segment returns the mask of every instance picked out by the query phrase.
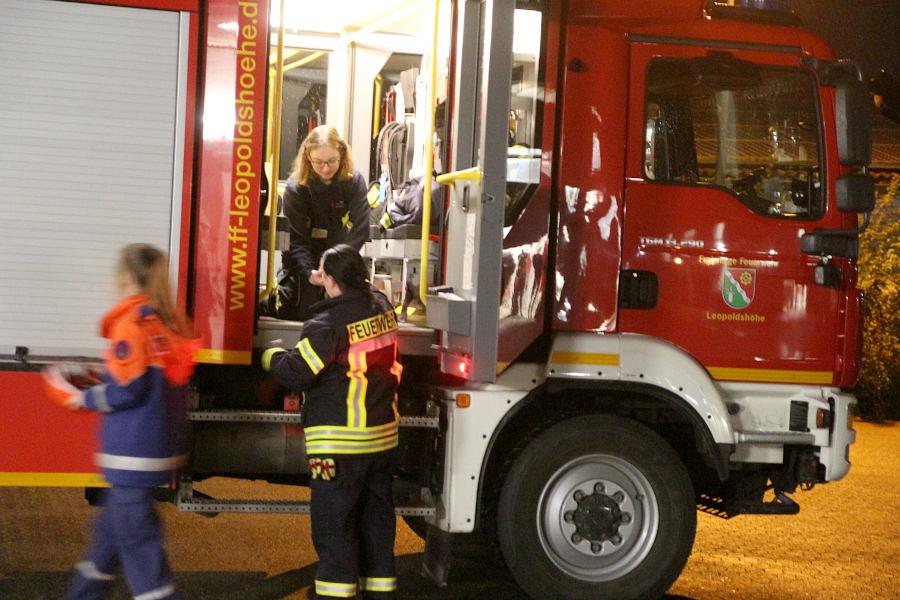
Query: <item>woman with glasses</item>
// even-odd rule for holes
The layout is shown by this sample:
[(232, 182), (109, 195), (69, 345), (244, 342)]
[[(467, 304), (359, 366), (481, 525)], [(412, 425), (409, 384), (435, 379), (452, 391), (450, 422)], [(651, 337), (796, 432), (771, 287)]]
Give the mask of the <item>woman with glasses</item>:
[(354, 168), (349, 146), (332, 126), (322, 125), (312, 130), (300, 146), (284, 195), (284, 211), (290, 226), (290, 248), (282, 257), (282, 270), (277, 291), (261, 304), (261, 314), (284, 319), (305, 320), (311, 316), (309, 306), (322, 299), (322, 288), (313, 280), (322, 252), (338, 244), (346, 244), (358, 251), (368, 238), (369, 216), (370, 208), (366, 197), (367, 187), (363, 176)]

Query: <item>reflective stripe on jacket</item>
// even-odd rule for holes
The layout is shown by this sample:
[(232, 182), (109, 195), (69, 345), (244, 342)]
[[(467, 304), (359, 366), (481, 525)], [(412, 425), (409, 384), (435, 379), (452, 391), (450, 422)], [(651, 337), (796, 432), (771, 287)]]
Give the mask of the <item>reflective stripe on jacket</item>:
[(398, 347), (397, 339), (398, 326), (393, 308), (383, 295), (373, 290), (374, 303), (363, 293), (352, 291), (314, 305), (315, 316), (304, 324), (300, 340), (293, 349), (271, 348), (263, 354), (263, 365), (281, 384), (305, 394), (304, 420), (307, 454), (312, 455), (364, 455), (386, 451), (398, 446), (398, 414), (396, 408), (396, 392), (402, 369), (397, 361)]

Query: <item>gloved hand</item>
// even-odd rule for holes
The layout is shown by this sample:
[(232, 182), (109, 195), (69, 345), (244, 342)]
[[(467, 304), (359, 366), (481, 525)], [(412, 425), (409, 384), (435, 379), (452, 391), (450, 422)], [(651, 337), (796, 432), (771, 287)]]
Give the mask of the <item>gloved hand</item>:
[(59, 405), (72, 410), (79, 410), (85, 406), (84, 392), (70, 382), (78, 377), (95, 377), (90, 371), (76, 365), (54, 364), (45, 368), (42, 374), (45, 384), (45, 388), (49, 396)]

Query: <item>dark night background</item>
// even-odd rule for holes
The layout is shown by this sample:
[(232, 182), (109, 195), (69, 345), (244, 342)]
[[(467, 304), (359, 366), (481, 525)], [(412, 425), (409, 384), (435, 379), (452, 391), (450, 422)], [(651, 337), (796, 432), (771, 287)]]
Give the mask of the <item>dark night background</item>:
[(819, 34), (833, 46), (838, 56), (858, 60), (869, 78), (883, 68), (900, 81), (900, 0), (793, 0), (794, 11), (802, 20), (806, 28)]

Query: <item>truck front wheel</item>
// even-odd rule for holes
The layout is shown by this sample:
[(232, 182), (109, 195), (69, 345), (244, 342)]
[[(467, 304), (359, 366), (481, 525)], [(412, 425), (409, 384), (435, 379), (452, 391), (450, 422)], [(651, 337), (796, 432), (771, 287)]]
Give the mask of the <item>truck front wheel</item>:
[(611, 415), (591, 415), (569, 419), (553, 426), (530, 443), (515, 462), (505, 479), (498, 508), (498, 535), (504, 559), (520, 586), (533, 598), (579, 599), (584, 598), (646, 599), (661, 596), (677, 578), (691, 553), (696, 527), (695, 501), (691, 481), (678, 455), (659, 435), (637, 422)]

